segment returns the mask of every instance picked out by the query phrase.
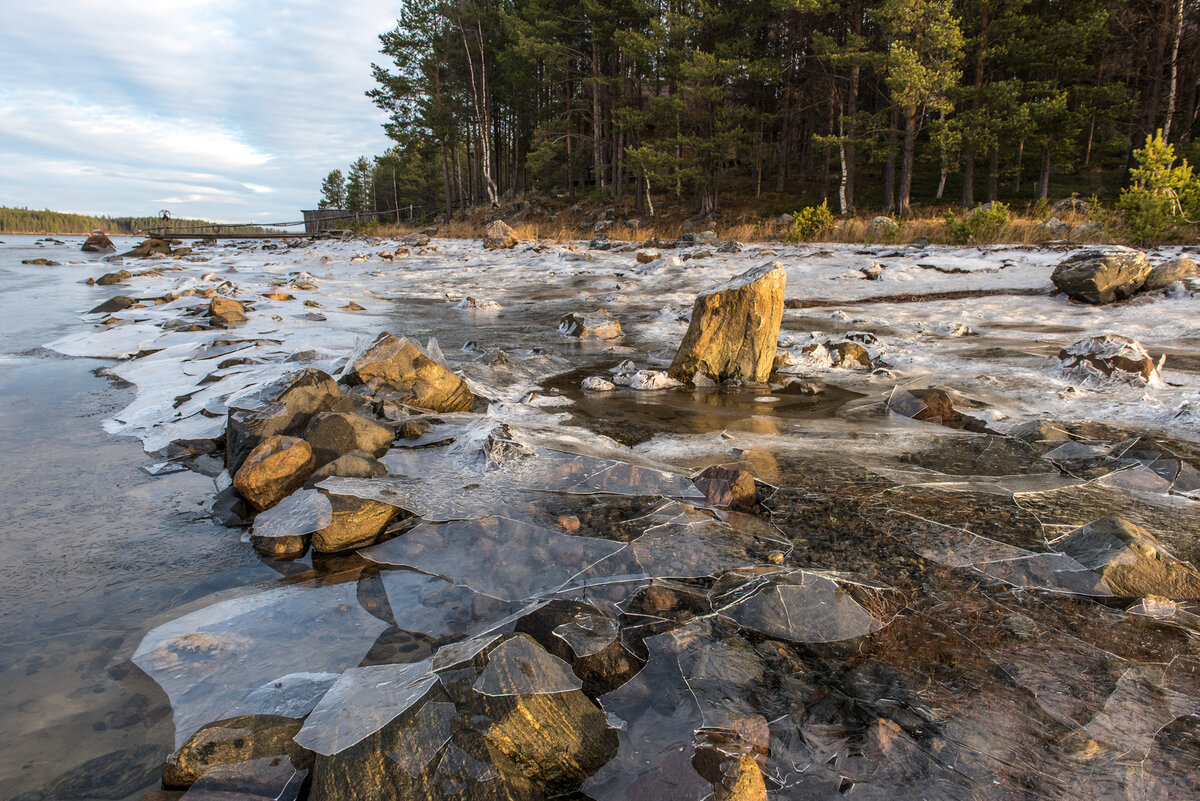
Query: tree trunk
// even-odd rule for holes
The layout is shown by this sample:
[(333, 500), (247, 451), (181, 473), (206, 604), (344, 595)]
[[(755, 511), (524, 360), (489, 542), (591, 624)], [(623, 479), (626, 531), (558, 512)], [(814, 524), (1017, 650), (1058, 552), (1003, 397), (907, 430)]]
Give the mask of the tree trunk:
[(1049, 148), (1044, 146), (1042, 150), (1042, 162), (1038, 187), (1038, 195), (1040, 199), (1048, 199), (1050, 177), (1052, 166), (1051, 152)]
[(961, 204), (963, 208), (970, 208), (974, 206), (974, 195), (975, 165), (976, 155), (974, 150), (969, 150), (964, 154), (963, 167), (963, 181), (961, 193)]
[(993, 145), (989, 152), (988, 169), (988, 182), (987, 197), (989, 202), (993, 202), (997, 200), (998, 196), (998, 185), (999, 181), (998, 168), (999, 150), (997, 145)]
[(446, 145), (443, 140), (440, 144), (440, 152), (445, 195), (444, 196), (446, 207), (446, 216), (448, 220), (452, 212), (453, 203), (451, 181)]
[(593, 151), (593, 167), (596, 189), (601, 190), (605, 187), (605, 176), (603, 166), (600, 91), (599, 56), (599, 43), (593, 39), (592, 48), (592, 121)]
[(1023, 157), (1024, 141), (1023, 139), (1018, 142), (1018, 145), (1015, 162), (1015, 167), (1012, 192), (1019, 195), (1021, 182), (1023, 165)]
[[(855, 203), (855, 182), (856, 146), (852, 140), (843, 146), (844, 200), (845, 214), (853, 214)], [(843, 137), (852, 139), (855, 134), (855, 116), (858, 110), (858, 98), (861, 68), (859, 59), (856, 55), (851, 62), (851, 66), (846, 111), (848, 122), (844, 129)], [(863, 0), (857, 0), (852, 21), (852, 30), (856, 38), (862, 34), (864, 4)]]
[(905, 114), (903, 151), (898, 201), (898, 212), (902, 217), (909, 213), (910, 207), (917, 126), (916, 113)]
[(896, 131), (898, 123), (898, 113), (894, 108), (891, 115), (891, 122), (887, 137), (887, 155), (885, 160), (883, 181), (884, 187), (884, 213), (892, 213), (895, 208), (895, 173), (896, 151)]
[(1169, 141), (1176, 104), (1178, 61), (1180, 42), (1182, 36), (1184, 1), (1176, 0), (1175, 20), (1172, 49), (1169, 64), (1169, 83), (1167, 107), (1163, 128), (1163, 141)]

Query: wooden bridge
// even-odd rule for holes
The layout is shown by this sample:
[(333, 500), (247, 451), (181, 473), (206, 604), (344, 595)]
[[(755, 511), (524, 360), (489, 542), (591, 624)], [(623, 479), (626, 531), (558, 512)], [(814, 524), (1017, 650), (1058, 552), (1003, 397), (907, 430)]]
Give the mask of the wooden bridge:
[[(424, 213), (424, 207), (411, 204), (405, 208), (383, 211), (353, 211), (334, 209), (302, 210), (304, 220), (269, 223), (233, 223), (178, 226), (172, 226), (169, 213), (164, 212), (161, 225), (148, 228), (144, 233), (148, 236), (158, 238), (196, 239), (288, 239), (340, 234), (348, 228), (336, 224), (343, 221), (352, 220), (356, 226), (365, 219), (394, 215), (409, 222), (421, 222), (438, 213), (436, 209), (430, 213)], [(261, 230), (286, 228), (304, 226), (304, 231)]]

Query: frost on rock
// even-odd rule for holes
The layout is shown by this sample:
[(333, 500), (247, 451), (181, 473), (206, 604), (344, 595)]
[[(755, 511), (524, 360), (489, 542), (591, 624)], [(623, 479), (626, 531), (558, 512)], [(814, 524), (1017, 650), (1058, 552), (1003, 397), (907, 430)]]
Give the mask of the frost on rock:
[[(340, 672), (359, 663), (387, 624), (366, 612), (358, 603), (353, 582), (320, 587), (283, 587), (254, 595), (219, 602), (155, 628), (144, 637), (132, 661), (160, 685), (172, 701), (178, 746), (206, 723), (228, 717), (226, 711), (236, 707), (244, 714), (258, 713), (260, 709), (248, 709), (251, 695), (268, 683), (299, 672), (317, 673)], [(269, 709), (272, 699), (256, 694)], [(318, 629), (324, 636), (313, 640), (309, 635)]]
[(1165, 360), (1165, 354), (1156, 363), (1146, 349), (1138, 342), (1126, 337), (1111, 334), (1082, 340), (1060, 350), (1058, 358), (1064, 377), (1082, 387), (1096, 389), (1115, 384), (1147, 385), (1153, 387), (1165, 387), (1160, 371)]
[(617, 389), (616, 385), (612, 382), (606, 379), (596, 376), (591, 376), (584, 379), (580, 386), (582, 390), (592, 392), (609, 392)]

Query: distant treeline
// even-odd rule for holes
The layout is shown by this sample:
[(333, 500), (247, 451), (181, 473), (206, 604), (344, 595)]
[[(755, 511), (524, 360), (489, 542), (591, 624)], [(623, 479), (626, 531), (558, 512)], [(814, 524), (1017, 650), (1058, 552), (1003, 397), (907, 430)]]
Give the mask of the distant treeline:
[(0, 207), (0, 233), (83, 234), (99, 229), (109, 234), (136, 234), (151, 228), (166, 226), (178, 230), (201, 226), (218, 225), (220, 233), (261, 233), (267, 229), (251, 226), (230, 226), (203, 220), (171, 218), (166, 224), (160, 217), (131, 217), (91, 216), (45, 210), (34, 210), (23, 208)]
[[(647, 215), (660, 200), (704, 212), (749, 201), (828, 202), (833, 209), (880, 208), (906, 213), (910, 205), (1046, 198), (1078, 192), (1112, 199), (1126, 182), (1134, 151), (1158, 128), (1181, 156), (1200, 157), (1200, 3), (1164, 0), (618, 0), (563, 5), (539, 0), (399, 0), (397, 26), (381, 36), (382, 55), (369, 96), (391, 117), (384, 127), (396, 144), (351, 182), (374, 208), (456, 208), (531, 191), (633, 207)], [(326, 203), (338, 200), (337, 192), (323, 192)]]

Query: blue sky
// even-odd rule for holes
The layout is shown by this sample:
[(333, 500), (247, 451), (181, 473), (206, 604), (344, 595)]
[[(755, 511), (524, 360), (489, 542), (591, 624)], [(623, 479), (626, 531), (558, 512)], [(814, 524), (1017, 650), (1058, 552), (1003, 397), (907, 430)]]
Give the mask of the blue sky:
[(271, 4), (228, 0), (45, 0), (11, 10), (0, 32), (0, 204), (93, 214), (152, 215), (165, 208), (178, 217), (198, 217), (228, 222), (297, 220), (300, 208), (315, 208), (321, 179), (334, 167), (346, 171), (354, 157), (381, 154), (390, 145), (380, 126), (385, 116), (362, 94), (372, 86), (370, 63), (380, 61), (378, 35), (395, 25), (395, 4), (374, 0), (339, 3), (291, 0)]

